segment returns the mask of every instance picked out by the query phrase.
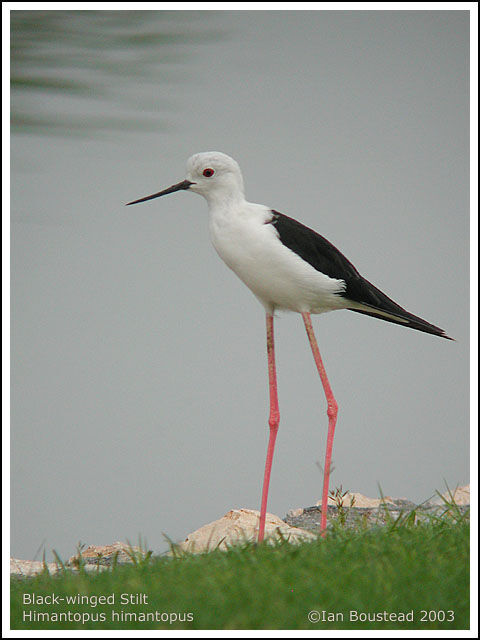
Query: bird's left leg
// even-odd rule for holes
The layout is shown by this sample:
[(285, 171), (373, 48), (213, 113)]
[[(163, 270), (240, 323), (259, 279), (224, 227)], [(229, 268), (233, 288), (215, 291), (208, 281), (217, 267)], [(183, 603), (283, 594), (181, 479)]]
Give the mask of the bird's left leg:
[(322, 382), (327, 401), (327, 413), (329, 421), (327, 437), (327, 443), (325, 459), (322, 498), (321, 520), (320, 531), (324, 536), (327, 524), (328, 497), (329, 489), (329, 480), (333, 445), (334, 433), (337, 419), (338, 407), (337, 403), (333, 395), (321, 357), (313, 329), (310, 314), (305, 312), (302, 315), (317, 369)]
[(269, 381), (270, 408), (269, 423), (270, 430), (263, 484), (261, 508), (259, 525), (258, 542), (262, 541), (264, 537), (266, 514), (270, 477), (276, 438), (278, 430), (280, 417), (278, 403), (276, 372), (274, 342), (273, 315), (266, 313), (268, 371)]

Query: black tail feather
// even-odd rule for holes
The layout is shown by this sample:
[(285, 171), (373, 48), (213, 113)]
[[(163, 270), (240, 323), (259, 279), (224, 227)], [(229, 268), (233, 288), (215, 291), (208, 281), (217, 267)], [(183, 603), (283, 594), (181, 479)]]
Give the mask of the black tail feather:
[(444, 330), (402, 309), (402, 311), (386, 309), (384, 310), (367, 305), (363, 305), (363, 309), (353, 308), (348, 309), (353, 311), (406, 327), (441, 337), (450, 340), (454, 341), (454, 339), (447, 335)]

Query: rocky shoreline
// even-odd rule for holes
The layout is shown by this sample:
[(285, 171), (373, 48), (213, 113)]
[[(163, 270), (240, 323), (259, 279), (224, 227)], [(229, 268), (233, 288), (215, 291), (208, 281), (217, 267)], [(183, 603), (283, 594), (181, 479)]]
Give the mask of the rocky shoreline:
[[(418, 505), (404, 498), (384, 497), (380, 499), (369, 498), (359, 493), (336, 491), (329, 497), (328, 527), (365, 528), (380, 527), (396, 521), (402, 522), (406, 518), (412, 526), (434, 518), (457, 517), (468, 513), (470, 502), (470, 487), (466, 486), (457, 488), (453, 493), (448, 492)], [(93, 572), (103, 571), (112, 566), (139, 562), (150, 556), (151, 552), (120, 542), (104, 546), (90, 545), (73, 556), (65, 563), (10, 559), (10, 576), (21, 578), (31, 577), (47, 571), (52, 575), (66, 571), (79, 572), (80, 565), (84, 571)], [(259, 511), (247, 509), (233, 509), (221, 518), (198, 529), (171, 550), (170, 554), (201, 553), (257, 540)], [(283, 520), (272, 514), (267, 514), (265, 540), (273, 543), (280, 538), (294, 544), (315, 539), (319, 531), (321, 511), (321, 502), (314, 506), (290, 510)]]
[[(393, 521), (410, 518), (413, 525), (433, 518), (442, 518), (448, 511), (447, 505), (433, 504), (429, 502), (418, 505), (406, 499), (390, 499), (392, 502), (384, 502), (377, 506), (349, 506), (329, 504), (328, 521), (327, 528), (333, 528), (337, 523), (348, 528), (355, 528), (361, 525), (366, 527), (385, 526)], [(291, 526), (314, 532), (320, 527), (321, 505), (288, 512), (284, 521)], [(469, 509), (469, 505), (464, 504), (455, 506), (461, 514), (465, 514)]]

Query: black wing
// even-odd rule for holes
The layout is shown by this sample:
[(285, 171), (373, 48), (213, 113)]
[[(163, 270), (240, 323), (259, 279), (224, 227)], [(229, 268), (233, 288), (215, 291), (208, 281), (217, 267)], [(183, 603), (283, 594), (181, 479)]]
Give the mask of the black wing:
[(410, 313), (387, 296), (367, 280), (363, 278), (351, 262), (332, 244), (318, 233), (295, 220), (272, 209), (273, 216), (271, 222), (276, 229), (283, 244), (297, 254), (317, 270), (332, 278), (345, 281), (345, 290), (339, 294), (348, 300), (361, 305), (362, 308), (351, 308), (350, 310), (375, 317), (384, 320), (450, 339), (443, 330)]

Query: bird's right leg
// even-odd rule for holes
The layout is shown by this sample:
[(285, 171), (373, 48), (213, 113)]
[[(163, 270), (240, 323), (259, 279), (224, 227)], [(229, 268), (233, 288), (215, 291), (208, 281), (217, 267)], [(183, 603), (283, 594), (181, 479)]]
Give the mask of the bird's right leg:
[(327, 401), (328, 428), (324, 472), (324, 477), (322, 495), (321, 522), (320, 528), (321, 536), (325, 535), (327, 524), (328, 496), (329, 492), (329, 483), (334, 435), (338, 411), (338, 406), (333, 394), (319, 350), (313, 329), (310, 314), (305, 311), (302, 315), (317, 369), (322, 383)]
[(258, 542), (261, 542), (264, 538), (266, 514), (269, 484), (273, 457), (280, 416), (279, 415), (277, 387), (275, 358), (274, 343), (273, 315), (266, 313), (268, 371), (269, 381), (270, 408), (269, 423), (270, 430), (265, 469), (262, 496), (258, 538)]

